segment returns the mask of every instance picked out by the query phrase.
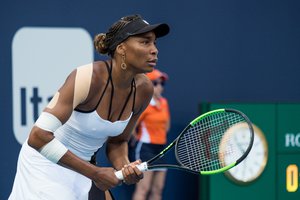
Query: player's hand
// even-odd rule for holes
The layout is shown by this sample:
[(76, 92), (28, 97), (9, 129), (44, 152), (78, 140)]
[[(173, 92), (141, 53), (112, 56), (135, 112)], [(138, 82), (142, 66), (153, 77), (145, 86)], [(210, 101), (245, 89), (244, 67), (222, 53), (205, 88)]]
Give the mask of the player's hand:
[(114, 168), (108, 167), (98, 167), (99, 171), (98, 169), (97, 171), (93, 177), (94, 177), (93, 180), (96, 186), (103, 191), (110, 189), (120, 184), (120, 179), (119, 181), (115, 175), (115, 171)]
[(143, 178), (143, 172), (142, 172), (135, 166), (141, 164), (141, 162), (142, 161), (138, 160), (136, 161), (124, 166), (122, 169), (122, 173), (124, 178), (123, 182), (128, 185), (137, 183), (138, 182)]

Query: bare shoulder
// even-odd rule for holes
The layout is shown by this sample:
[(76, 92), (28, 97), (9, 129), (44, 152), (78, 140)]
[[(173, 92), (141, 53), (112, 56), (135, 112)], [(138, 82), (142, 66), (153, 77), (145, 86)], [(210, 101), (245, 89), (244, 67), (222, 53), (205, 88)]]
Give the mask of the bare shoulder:
[(136, 91), (137, 89), (136, 96), (136, 105), (135, 113), (141, 113), (148, 105), (153, 95), (153, 84), (145, 74), (139, 74), (135, 76), (136, 84)]
[(144, 95), (149, 93), (149, 94), (152, 98), (153, 90), (153, 85), (151, 81), (149, 79), (145, 74), (138, 74), (137, 76), (136, 74), (136, 78), (135, 76), (137, 90), (143, 93)]
[(102, 61), (98, 61), (94, 62), (79, 66), (74, 69), (69, 75), (67, 79), (78, 79), (78, 80), (81, 84), (84, 82), (91, 82), (91, 87), (97, 86), (101, 85), (102, 80), (107, 80), (108, 76), (107, 70), (104, 62)]
[(91, 106), (95, 104), (94, 99), (98, 99), (99, 91), (101, 91), (105, 85), (107, 80), (108, 76), (107, 70), (104, 62), (100, 61), (96, 61), (79, 67), (77, 69), (77, 73), (75, 82), (77, 86), (79, 92), (77, 93), (82, 94), (84, 94), (84, 98), (80, 98), (79, 97), (80, 101), (77, 105), (78, 105), (77, 109), (85, 109), (85, 108), (89, 109), (90, 107)]
[(108, 78), (108, 72), (105, 63), (102, 61), (95, 61), (97, 62), (93, 62), (92, 65), (93, 69), (92, 84), (91, 86), (94, 87), (100, 87), (104, 84), (105, 84)]

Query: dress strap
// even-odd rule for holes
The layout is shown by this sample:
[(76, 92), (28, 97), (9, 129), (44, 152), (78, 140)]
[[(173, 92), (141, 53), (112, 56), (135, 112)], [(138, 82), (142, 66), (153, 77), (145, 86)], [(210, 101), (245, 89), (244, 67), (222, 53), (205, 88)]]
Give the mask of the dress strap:
[(130, 98), (134, 88), (133, 106), (132, 109), (133, 112), (135, 100), (136, 87), (135, 84), (135, 79), (133, 79), (131, 84), (131, 88), (130, 92), (127, 97), (124, 105), (118, 118), (119, 121), (123, 113)]
[(112, 79), (112, 70), (113, 66), (112, 63), (112, 59), (110, 65), (111, 65), (109, 69), (108, 63), (106, 63), (109, 70), (109, 78), (111, 85), (112, 88), (111, 91), (112, 89), (111, 93), (110, 102), (108, 115), (107, 119), (110, 120), (111, 116), (110, 116), (111, 114), (112, 104), (114, 93), (114, 87)]
[(106, 61), (104, 62), (108, 71), (109, 77), (106, 84), (104, 89), (98, 102), (93, 110), (96, 110), (102, 99), (104, 95), (109, 83), (111, 79), (111, 68), (110, 70), (109, 65)]
[(136, 86), (135, 79), (133, 79), (134, 95), (133, 98), (132, 111), (133, 112), (134, 112), (134, 108), (136, 95)]

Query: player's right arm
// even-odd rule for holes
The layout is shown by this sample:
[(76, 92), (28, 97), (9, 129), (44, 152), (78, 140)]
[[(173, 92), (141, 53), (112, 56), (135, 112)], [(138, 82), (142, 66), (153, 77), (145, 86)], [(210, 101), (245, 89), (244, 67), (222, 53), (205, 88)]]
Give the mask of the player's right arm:
[(54, 162), (71, 169), (87, 177), (96, 182), (100, 189), (106, 190), (119, 184), (119, 180), (115, 177), (113, 168), (101, 168), (91, 164), (81, 159), (70, 151), (59, 141), (55, 138), (53, 133), (63, 124), (68, 120), (72, 113), (74, 108), (75, 108), (87, 99), (92, 81), (93, 67), (91, 63), (90, 66), (84, 66), (73, 71), (68, 77), (63, 85), (54, 96), (42, 113), (32, 129), (28, 139), (28, 144), (39, 152), (48, 159)]

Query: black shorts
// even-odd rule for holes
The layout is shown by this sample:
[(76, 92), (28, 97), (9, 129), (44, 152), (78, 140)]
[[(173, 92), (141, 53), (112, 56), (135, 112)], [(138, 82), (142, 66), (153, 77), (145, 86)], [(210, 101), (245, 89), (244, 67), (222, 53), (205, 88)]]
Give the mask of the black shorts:
[(115, 200), (110, 190), (108, 190), (105, 192), (96, 187), (96, 186), (93, 181), (92, 184), (91, 188), (89, 192), (89, 195), (88, 200)]
[[(88, 200), (115, 200), (113, 195), (110, 190), (108, 190), (105, 192), (96, 187), (95, 183), (92, 180), (92, 185), (90, 191), (89, 190)], [(94, 165), (98, 164), (97, 163), (96, 159), (96, 155), (98, 151), (92, 156), (90, 163)]]
[[(147, 161), (152, 158), (158, 154), (163, 150), (164, 150), (165, 146), (166, 145), (152, 144), (140, 142), (138, 142), (135, 149), (135, 158), (138, 159), (139, 159), (143, 162)], [(158, 164), (164, 164), (165, 162), (164, 157), (163, 157), (153, 163)]]

